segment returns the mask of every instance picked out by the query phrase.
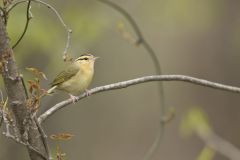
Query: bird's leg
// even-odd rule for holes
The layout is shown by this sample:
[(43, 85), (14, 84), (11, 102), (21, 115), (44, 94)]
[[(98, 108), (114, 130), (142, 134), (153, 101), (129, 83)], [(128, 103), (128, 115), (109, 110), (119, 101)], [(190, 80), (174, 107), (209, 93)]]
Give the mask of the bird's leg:
[(87, 97), (91, 95), (91, 94), (88, 89), (85, 89), (85, 92)]
[(74, 104), (77, 102), (78, 98), (78, 97), (71, 94), (69, 94), (71, 99)]

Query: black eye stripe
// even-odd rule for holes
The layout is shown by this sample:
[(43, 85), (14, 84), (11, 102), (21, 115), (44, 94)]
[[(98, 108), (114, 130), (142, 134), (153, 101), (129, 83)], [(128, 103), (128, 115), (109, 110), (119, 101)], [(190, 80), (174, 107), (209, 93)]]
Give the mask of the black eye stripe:
[(80, 60), (88, 60), (88, 58), (86, 57), (84, 58), (80, 58)]
[(90, 58), (85, 57), (83, 58), (76, 59), (79, 60), (88, 60)]

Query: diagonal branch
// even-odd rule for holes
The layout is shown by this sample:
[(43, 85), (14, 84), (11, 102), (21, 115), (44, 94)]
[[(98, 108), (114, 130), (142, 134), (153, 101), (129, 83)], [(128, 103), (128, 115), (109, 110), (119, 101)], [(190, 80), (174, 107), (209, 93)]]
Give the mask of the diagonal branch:
[[(206, 80), (192, 77), (183, 75), (153, 75), (151, 76), (147, 76), (129, 80), (120, 82), (114, 83), (107, 85), (97, 87), (90, 90), (88, 92), (90, 95), (95, 94), (101, 92), (113, 90), (118, 89), (122, 89), (133, 85), (154, 81), (181, 81), (191, 83), (198, 85), (207, 87), (215, 89), (227, 91), (229, 92), (240, 93), (240, 88), (228, 85), (226, 85), (219, 83), (213, 82)], [(49, 117), (59, 110), (72, 103), (72, 99), (67, 99), (55, 105), (41, 115), (40, 115), (38, 119), (39, 123), (41, 123)], [(86, 97), (87, 97), (88, 94), (84, 93), (77, 97), (77, 101), (78, 101)]]

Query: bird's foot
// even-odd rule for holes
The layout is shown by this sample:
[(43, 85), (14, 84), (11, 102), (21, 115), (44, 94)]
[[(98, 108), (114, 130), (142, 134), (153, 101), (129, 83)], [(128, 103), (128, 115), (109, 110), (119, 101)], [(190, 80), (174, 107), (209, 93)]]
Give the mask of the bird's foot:
[(74, 102), (74, 104), (78, 101), (78, 97), (73, 95), (69, 94), (72, 101), (73, 104)]
[(90, 90), (85, 89), (85, 92), (87, 97), (91, 95), (92, 94), (88, 91)]

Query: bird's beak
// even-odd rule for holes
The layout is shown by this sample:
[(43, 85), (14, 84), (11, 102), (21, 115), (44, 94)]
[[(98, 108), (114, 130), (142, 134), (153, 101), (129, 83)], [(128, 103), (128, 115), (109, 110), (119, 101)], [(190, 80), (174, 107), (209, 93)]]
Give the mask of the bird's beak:
[(95, 60), (101, 58), (99, 57), (93, 57), (94, 62)]

